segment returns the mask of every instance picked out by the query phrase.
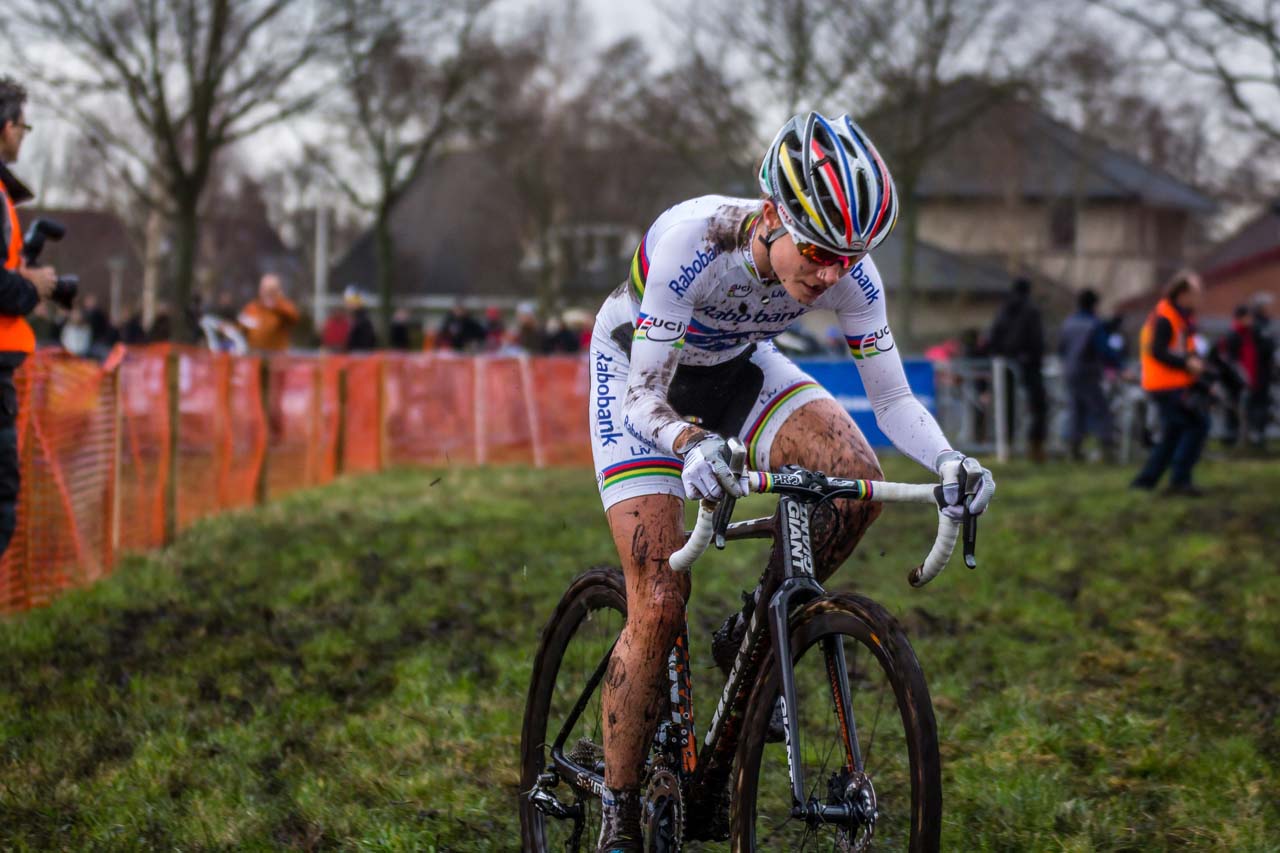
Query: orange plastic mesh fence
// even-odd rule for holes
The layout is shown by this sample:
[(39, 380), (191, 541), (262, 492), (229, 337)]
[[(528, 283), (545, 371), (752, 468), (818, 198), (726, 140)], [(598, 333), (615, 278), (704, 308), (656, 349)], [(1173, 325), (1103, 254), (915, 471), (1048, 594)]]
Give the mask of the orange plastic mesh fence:
[(343, 418), (343, 437), (342, 441), (343, 471), (350, 473), (365, 473), (380, 470), (383, 463), (382, 394), (383, 356), (362, 356), (348, 358), (345, 369), (345, 397), (342, 408)]
[[(0, 564), (0, 613), (41, 605), (66, 588), (87, 583), (111, 571), (118, 553), (165, 545), (172, 510), (177, 530), (207, 515), (330, 481), (338, 474), (379, 471), (386, 465), (510, 464), (589, 464), (587, 400), (591, 378), (586, 360), (569, 357), (464, 357), (435, 353), (352, 356), (276, 356), (266, 361), (168, 345), (116, 349), (104, 366), (42, 350), (14, 374), (21, 410), (17, 427), (22, 477), (17, 530)], [(177, 390), (177, 424), (171, 423), (171, 394)]]
[(120, 477), (120, 547), (123, 552), (162, 547), (165, 539), (166, 488), (169, 478), (171, 433), (169, 421), (168, 345), (128, 349), (117, 370), (119, 376), (122, 430)]
[(251, 505), (256, 502), (258, 483), (267, 450), (267, 425), (262, 406), (262, 361), (257, 358), (232, 358), (222, 355), (228, 366), (226, 395), (228, 414), (227, 422), (228, 432), (224, 442), (225, 452), (221, 468), (218, 492), (221, 507), (227, 509)]
[(472, 464), (477, 458), (474, 396), (475, 360), (431, 353), (386, 357), (383, 386), (387, 464), (391, 465), (414, 464)]
[(320, 483), (321, 451), (323, 431), (321, 427), (321, 376), (318, 359), (292, 356), (277, 356), (268, 361), (267, 419), (267, 497), (274, 497)]
[(543, 465), (592, 465), (592, 457), (589, 436), (588, 404), (590, 384), (595, 380), (589, 375), (590, 362), (586, 359), (569, 356), (548, 356), (530, 360), (537, 363), (532, 370), (533, 398), (540, 403), (535, 410)]
[(20, 490), (18, 527), (0, 566), (0, 605), (9, 610), (41, 605), (67, 587), (88, 583), (109, 572), (114, 562), (116, 466), (118, 425), (115, 419), (117, 375), (104, 372), (96, 363), (42, 354), (32, 357), (19, 376), (20, 419), (18, 433), (22, 485)]

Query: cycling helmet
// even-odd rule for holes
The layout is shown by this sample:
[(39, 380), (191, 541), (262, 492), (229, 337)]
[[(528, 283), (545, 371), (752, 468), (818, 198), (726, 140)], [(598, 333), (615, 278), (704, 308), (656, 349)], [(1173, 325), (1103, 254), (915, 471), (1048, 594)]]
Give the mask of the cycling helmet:
[(816, 112), (793, 116), (780, 130), (764, 156), (759, 175), (760, 188), (777, 205), (783, 225), (795, 241), (812, 244), (839, 255), (852, 256), (870, 251), (888, 235), (897, 219), (897, 197), (889, 171), (867, 135), (846, 115), (832, 122)]

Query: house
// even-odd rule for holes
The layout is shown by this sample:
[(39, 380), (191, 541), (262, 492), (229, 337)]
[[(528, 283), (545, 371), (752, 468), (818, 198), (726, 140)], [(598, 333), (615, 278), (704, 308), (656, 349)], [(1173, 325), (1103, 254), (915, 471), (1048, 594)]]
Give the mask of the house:
[[(657, 151), (633, 150), (625, 154), (587, 150), (571, 157), (582, 176), (558, 186), (557, 213), (539, 229), (528, 195), (516, 190), (517, 179), (494, 158), (478, 151), (455, 152), (429, 167), (398, 203), (390, 219), (395, 249), (393, 291), (401, 305), (441, 311), (459, 301), (473, 305), (508, 306), (542, 296), (548, 304), (593, 309), (624, 279), (643, 231), (666, 206), (700, 194), (718, 192), (752, 197), (757, 194), (752, 173), (710, 176)], [(953, 336), (966, 327), (984, 329), (1009, 288), (1010, 276), (1002, 264), (921, 241), (916, 258), (918, 333), (924, 340)], [(374, 234), (370, 228), (338, 263), (331, 277), (336, 289), (351, 283), (372, 291), (375, 274)], [(901, 262), (900, 236), (895, 233), (874, 255), (890, 293), (897, 289)], [(813, 316), (805, 324), (820, 335), (832, 321), (829, 316)]]
[(1271, 298), (1273, 315), (1280, 306), (1280, 199), (1276, 199), (1232, 235), (1218, 244), (1195, 264), (1204, 281), (1205, 290), (1200, 311), (1206, 316), (1228, 318), (1237, 305), (1248, 303), (1265, 294)]
[(920, 239), (964, 256), (987, 258), (1011, 271), (1030, 270), (1076, 291), (1090, 286), (1101, 294), (1104, 311), (1148, 289), (1187, 262), (1195, 253), (1202, 218), (1216, 209), (1213, 201), (1196, 188), (1055, 120), (1030, 103), (1014, 99), (989, 107), (967, 123), (926, 163), (916, 191)]

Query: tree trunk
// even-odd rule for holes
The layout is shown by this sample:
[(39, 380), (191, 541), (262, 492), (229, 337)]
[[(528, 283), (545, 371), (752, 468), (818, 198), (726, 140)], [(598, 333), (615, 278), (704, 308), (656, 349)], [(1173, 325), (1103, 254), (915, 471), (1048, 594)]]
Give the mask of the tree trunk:
[(154, 320), (156, 305), (160, 290), (160, 283), (163, 278), (163, 257), (161, 252), (165, 228), (164, 216), (158, 208), (153, 206), (148, 209), (145, 230), (145, 242), (141, 307), (143, 331), (149, 331)]
[(189, 193), (176, 199), (177, 211), (174, 226), (175, 247), (170, 312), (171, 341), (184, 342), (191, 340), (187, 319), (195, 273), (199, 234), (198, 205), (198, 193)]
[(380, 302), (378, 314), (378, 332), (380, 341), (388, 342), (393, 309), (392, 304), (392, 293), (395, 251), (390, 221), (390, 207), (384, 206), (379, 208), (374, 226), (377, 288), (377, 292)]

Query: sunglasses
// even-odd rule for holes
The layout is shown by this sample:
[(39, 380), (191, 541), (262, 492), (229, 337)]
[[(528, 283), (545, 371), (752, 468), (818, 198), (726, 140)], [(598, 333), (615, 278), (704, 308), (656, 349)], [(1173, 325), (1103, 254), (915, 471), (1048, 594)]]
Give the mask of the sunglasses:
[(838, 266), (844, 269), (848, 269), (861, 259), (862, 255), (847, 256), (835, 253), (816, 245), (799, 241), (793, 241), (799, 253), (806, 259), (822, 267)]

